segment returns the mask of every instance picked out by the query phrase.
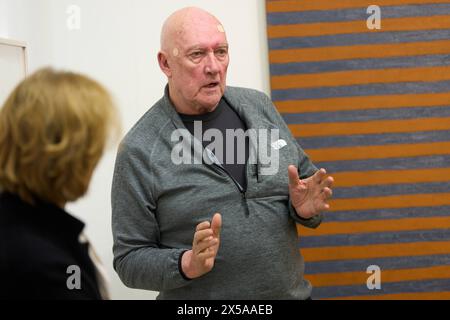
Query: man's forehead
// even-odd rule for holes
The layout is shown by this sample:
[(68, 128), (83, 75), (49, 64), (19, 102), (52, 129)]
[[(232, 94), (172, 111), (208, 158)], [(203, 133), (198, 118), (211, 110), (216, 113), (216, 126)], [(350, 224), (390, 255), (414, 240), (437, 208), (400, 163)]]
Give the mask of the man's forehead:
[(202, 41), (208, 39), (213, 41), (217, 40), (219, 41), (226, 42), (226, 34), (224, 28), (220, 22), (211, 18), (207, 20), (201, 19), (197, 21), (189, 19), (180, 25), (179, 26), (177, 31), (174, 36), (181, 41), (189, 43), (189, 42), (193, 43), (199, 40)]

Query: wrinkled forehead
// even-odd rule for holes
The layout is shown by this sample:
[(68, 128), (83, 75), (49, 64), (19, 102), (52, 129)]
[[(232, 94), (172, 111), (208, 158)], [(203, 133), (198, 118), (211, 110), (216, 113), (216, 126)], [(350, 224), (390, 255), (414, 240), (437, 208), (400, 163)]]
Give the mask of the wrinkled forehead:
[(181, 29), (177, 33), (176, 39), (175, 39), (177, 46), (181, 49), (186, 50), (193, 47), (215, 47), (220, 45), (227, 44), (227, 40), (225, 31), (223, 25), (219, 22), (212, 19), (207, 20), (191, 21), (187, 21), (181, 25)]

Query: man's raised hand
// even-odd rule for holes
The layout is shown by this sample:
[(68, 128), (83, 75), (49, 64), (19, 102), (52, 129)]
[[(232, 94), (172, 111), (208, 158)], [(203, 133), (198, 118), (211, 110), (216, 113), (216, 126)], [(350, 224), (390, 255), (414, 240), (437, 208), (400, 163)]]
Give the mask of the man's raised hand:
[(212, 270), (219, 247), (220, 243), (220, 235), (222, 224), (221, 214), (217, 213), (213, 217), (211, 224), (209, 221), (205, 221), (197, 225), (193, 240), (192, 249), (184, 253), (182, 257), (182, 270), (186, 277), (193, 279), (201, 276)]
[(327, 201), (332, 195), (331, 187), (334, 181), (333, 177), (327, 177), (326, 171), (325, 169), (321, 169), (312, 176), (303, 180), (299, 179), (299, 175), (296, 167), (292, 165), (288, 167), (289, 183), (289, 192), (292, 205), (296, 211), (298, 216), (305, 219), (311, 218), (319, 214), (323, 211), (329, 210), (330, 207)]

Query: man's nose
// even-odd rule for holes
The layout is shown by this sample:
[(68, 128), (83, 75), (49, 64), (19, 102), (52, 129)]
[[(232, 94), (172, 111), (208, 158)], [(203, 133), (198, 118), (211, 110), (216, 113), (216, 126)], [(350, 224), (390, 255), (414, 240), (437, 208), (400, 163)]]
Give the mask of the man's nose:
[(217, 58), (214, 53), (209, 53), (206, 58), (205, 61), (205, 72), (208, 74), (217, 74), (220, 70), (220, 66), (218, 61)]

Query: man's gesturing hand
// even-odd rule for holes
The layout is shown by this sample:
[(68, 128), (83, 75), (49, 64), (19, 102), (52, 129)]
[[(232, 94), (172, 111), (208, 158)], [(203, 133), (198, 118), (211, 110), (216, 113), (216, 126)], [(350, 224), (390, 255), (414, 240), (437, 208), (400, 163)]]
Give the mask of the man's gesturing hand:
[(291, 202), (297, 213), (301, 218), (308, 219), (313, 217), (324, 211), (329, 210), (329, 205), (327, 201), (332, 195), (331, 187), (334, 181), (333, 177), (326, 177), (326, 169), (321, 169), (312, 176), (306, 179), (300, 180), (297, 169), (294, 165), (288, 166), (289, 184), (289, 191)]
[(221, 215), (217, 212), (213, 217), (211, 224), (209, 221), (205, 221), (197, 225), (193, 241), (192, 249), (184, 253), (182, 257), (182, 270), (186, 277), (193, 279), (201, 276), (212, 270), (219, 247), (220, 243), (220, 234), (222, 223)]

